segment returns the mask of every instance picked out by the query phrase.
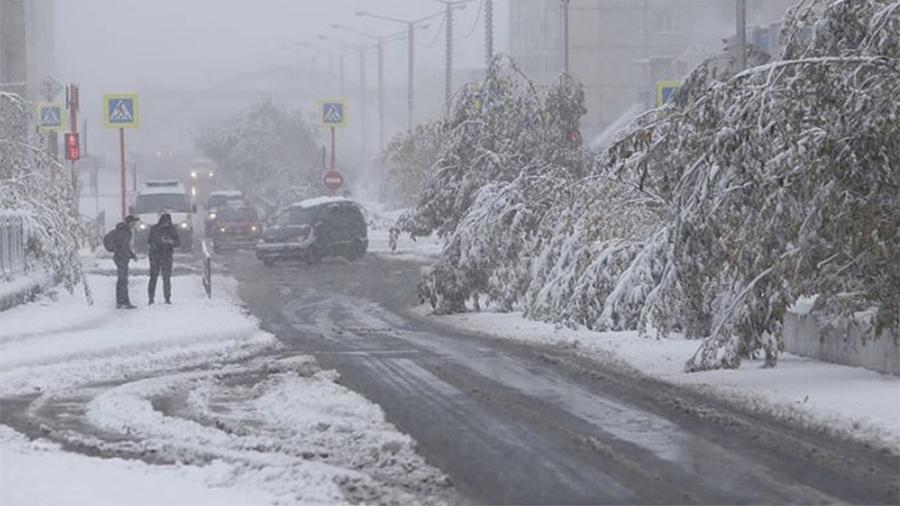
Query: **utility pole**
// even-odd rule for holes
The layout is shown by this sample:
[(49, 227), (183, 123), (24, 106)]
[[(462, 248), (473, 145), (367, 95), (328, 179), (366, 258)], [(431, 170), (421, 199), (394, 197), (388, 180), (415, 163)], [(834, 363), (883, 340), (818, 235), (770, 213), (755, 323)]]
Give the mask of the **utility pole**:
[(415, 106), (414, 97), (415, 92), (414, 81), (415, 46), (415, 25), (412, 23), (408, 23), (408, 33), (407, 37), (408, 43), (408, 68), (407, 72), (408, 78), (407, 82), (408, 108), (408, 121), (407, 129), (410, 133), (413, 131), (414, 119), (414, 110)]
[[(414, 125), (415, 93), (414, 79), (415, 63), (415, 30), (423, 23), (429, 20), (446, 14), (446, 9), (436, 13), (416, 19), (409, 20), (376, 14), (364, 11), (356, 11), (354, 15), (369, 17), (403, 24), (407, 25), (408, 57), (407, 83), (408, 115), (407, 129), (411, 133)], [(459, 0), (455, 2), (451, 2), (451, 8), (465, 8), (464, 0)]]
[(740, 72), (746, 68), (746, 0), (736, 0), (737, 20), (736, 36), (737, 41), (736, 48), (737, 54), (736, 61), (737, 71)]
[(445, 109), (449, 112), (452, 89), (453, 53), (453, 20), (452, 3), (445, 1), (445, 30), (446, 34), (445, 51), (445, 95), (444, 99)]
[(570, 0), (561, 0), (562, 36), (562, 47), (563, 70), (567, 75), (570, 71), (570, 61), (569, 20)]
[(493, 22), (493, 0), (484, 0), (485, 2), (484, 9), (485, 7), (485, 43), (486, 63), (486, 67), (490, 67), (494, 52), (493, 41), (493, 33), (494, 29)]
[(361, 138), (361, 143), (362, 157), (361, 164), (365, 170), (368, 160), (367, 142), (368, 144), (367, 127), (367, 105), (366, 82), (366, 60), (365, 55), (367, 47), (360, 45), (359, 50), (360, 76), (360, 86), (359, 90), (360, 94)]
[(444, 4), (445, 8), (445, 25), (446, 30), (445, 55), (445, 108), (449, 111), (450, 102), (453, 89), (452, 85), (453, 59), (453, 39), (454, 25), (453, 10), (456, 8), (465, 8), (465, 4), (472, 0), (434, 0)]

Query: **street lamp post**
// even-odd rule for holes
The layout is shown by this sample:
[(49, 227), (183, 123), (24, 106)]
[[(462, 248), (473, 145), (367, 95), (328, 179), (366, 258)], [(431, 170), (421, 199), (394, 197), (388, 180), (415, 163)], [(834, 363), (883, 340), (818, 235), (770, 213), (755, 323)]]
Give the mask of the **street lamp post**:
[(355, 11), (356, 16), (362, 16), (399, 23), (407, 25), (408, 57), (408, 79), (407, 83), (408, 115), (408, 131), (412, 132), (414, 123), (415, 94), (414, 85), (415, 43), (415, 32), (416, 26), (429, 20), (445, 14), (445, 10), (433, 14), (416, 19), (404, 19), (372, 13), (365, 11)]
[(746, 0), (736, 0), (737, 27), (736, 28), (737, 54), (736, 63), (738, 72), (743, 71), (746, 67)]
[(454, 26), (453, 9), (458, 8), (463, 9), (470, 0), (434, 0), (444, 4), (445, 8), (444, 12), (446, 29), (445, 56), (445, 107), (449, 110), (450, 101), (452, 92), (453, 47), (453, 34)]
[(380, 149), (384, 149), (385, 134), (384, 113), (384, 43), (388, 41), (398, 39), (406, 35), (405, 31), (385, 36), (375, 35), (337, 24), (331, 24), (333, 29), (346, 31), (361, 36), (376, 40), (377, 57), (378, 91), (378, 108)]
[(569, 20), (570, 0), (561, 0), (562, 28), (562, 43), (563, 49), (562, 53), (563, 61), (563, 70), (567, 75), (570, 71), (570, 61)]

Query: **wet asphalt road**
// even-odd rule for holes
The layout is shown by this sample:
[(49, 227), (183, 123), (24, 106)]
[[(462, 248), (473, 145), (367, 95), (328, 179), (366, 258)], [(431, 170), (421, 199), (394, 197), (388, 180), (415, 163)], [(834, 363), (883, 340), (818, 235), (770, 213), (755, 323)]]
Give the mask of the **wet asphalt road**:
[(900, 504), (900, 459), (896, 454), (800, 428), (728, 405), (699, 393), (637, 376), (615, 365), (595, 363), (570, 350), (495, 340), (448, 329), (409, 312), (421, 266), (371, 255), (358, 262), (327, 261), (317, 265), (281, 265), (265, 268), (248, 252), (236, 252), (221, 259), (239, 282), (239, 293), (251, 312), (286, 345), (315, 356), (322, 366), (338, 370), (341, 382), (382, 406), (389, 420), (418, 441), (420, 454), (449, 475), (458, 492), (470, 502), (496, 504), (814, 504), (844, 502), (863, 504)]

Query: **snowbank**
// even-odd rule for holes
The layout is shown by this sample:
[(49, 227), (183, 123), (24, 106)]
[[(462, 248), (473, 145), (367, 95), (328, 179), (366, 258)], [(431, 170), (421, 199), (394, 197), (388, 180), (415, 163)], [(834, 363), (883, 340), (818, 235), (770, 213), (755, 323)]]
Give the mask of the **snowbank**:
[(189, 466), (156, 466), (137, 461), (92, 458), (63, 452), (58, 446), (43, 442), (29, 442), (25, 438), (4, 426), (0, 426), (0, 503), (9, 506), (65, 505), (74, 506), (118, 506), (127, 504), (133, 506), (157, 506), (161, 504), (204, 504), (228, 506), (268, 503), (267, 496), (248, 491), (204, 486), (207, 477), (223, 470), (226, 466), (221, 463), (214, 463), (204, 468)]
[[(485, 313), (429, 316), (439, 321), (466, 330), (500, 338), (574, 347), (600, 360), (616, 360), (642, 373), (667, 381), (703, 389), (731, 400), (799, 422), (831, 427), (863, 440), (875, 439), (890, 447), (900, 447), (900, 378), (863, 369), (824, 362), (785, 353), (776, 368), (763, 368), (764, 360), (745, 360), (739, 369), (684, 373), (684, 364), (696, 349), (696, 342), (676, 338), (658, 340), (639, 337), (636, 332), (595, 332), (584, 329), (560, 328), (550, 324), (525, 319), (521, 313)], [(430, 307), (420, 306), (414, 310), (421, 315), (430, 314)]]

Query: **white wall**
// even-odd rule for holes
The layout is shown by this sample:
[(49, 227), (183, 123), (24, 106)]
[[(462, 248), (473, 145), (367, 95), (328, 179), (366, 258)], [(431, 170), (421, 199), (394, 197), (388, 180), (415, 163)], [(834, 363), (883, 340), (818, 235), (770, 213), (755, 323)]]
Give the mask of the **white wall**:
[(784, 328), (784, 338), (786, 351), (794, 354), (845, 365), (861, 367), (879, 372), (900, 376), (900, 347), (897, 343), (897, 336), (886, 333), (863, 344), (861, 326), (851, 326), (847, 331), (821, 330), (814, 314), (800, 314), (789, 312), (785, 315)]

